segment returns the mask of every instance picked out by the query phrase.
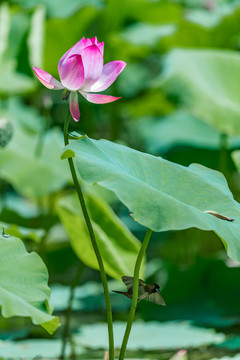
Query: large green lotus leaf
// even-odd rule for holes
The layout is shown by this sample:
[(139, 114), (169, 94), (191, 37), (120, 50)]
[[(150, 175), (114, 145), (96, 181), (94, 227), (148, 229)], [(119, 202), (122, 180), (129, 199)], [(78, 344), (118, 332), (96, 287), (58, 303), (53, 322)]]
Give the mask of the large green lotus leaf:
[(166, 36), (170, 35), (175, 32), (176, 28), (175, 26), (170, 24), (164, 25), (156, 25), (144, 23), (135, 23), (127, 28), (121, 35), (125, 40), (134, 45), (142, 45), (153, 46), (162, 38)]
[(17, 225), (17, 224), (0, 222), (0, 229), (4, 228), (7, 233), (20, 239), (23, 240), (27, 239), (39, 244), (42, 240), (46, 233), (44, 229), (42, 229), (28, 228)]
[(186, 50), (178, 49), (170, 52), (165, 61), (165, 70), (161, 79), (163, 87), (167, 93), (178, 96), (183, 103), (190, 112), (225, 134), (232, 135), (240, 134), (240, 105), (239, 101), (240, 91), (240, 56), (237, 52), (214, 50)]
[[(60, 189), (69, 181), (70, 177), (67, 165), (60, 160), (60, 155), (63, 142), (63, 138), (59, 129), (55, 128), (47, 132), (45, 136), (41, 140), (41, 133), (37, 134), (31, 135), (19, 124), (15, 121), (14, 135), (8, 146), (3, 149), (0, 149), (0, 177), (8, 182), (18, 191), (25, 196), (33, 198), (40, 197), (58, 190)], [(42, 141), (42, 148), (39, 147), (39, 156), (37, 153), (37, 148)]]
[[(6, 210), (16, 214), (16, 218), (21, 217), (19, 218), (27, 219), (41, 216), (41, 212), (37, 204), (27, 199), (28, 198), (19, 197), (19, 195), (14, 192), (6, 192), (4, 196), (4, 203), (3, 200), (0, 204), (0, 213), (4, 210)], [(29, 224), (28, 220), (23, 225), (27, 227)], [(15, 223), (15, 221), (11, 221), (14, 219), (12, 219), (9, 221)]]
[[(218, 344), (224, 341), (226, 337), (223, 333), (217, 333), (212, 329), (206, 329), (197, 327), (192, 325), (187, 321), (181, 322), (167, 322), (161, 323), (154, 321), (149, 322), (137, 321), (133, 323), (133, 329), (132, 334), (129, 340), (128, 349), (130, 350), (142, 349), (147, 350), (174, 349), (199, 347), (205, 345)], [(84, 325), (75, 333), (74, 338), (75, 342), (90, 348), (97, 349), (107, 347), (107, 336), (106, 325), (102, 323), (96, 323), (92, 325)], [(114, 322), (115, 344), (116, 348), (121, 348), (122, 336), (125, 329), (125, 322)], [(158, 312), (158, 308), (154, 311)], [(95, 338), (95, 342), (91, 340)]]
[(8, 60), (9, 61), (1, 62), (0, 65), (0, 94), (7, 95), (11, 95), (27, 93), (33, 91), (35, 88), (35, 84), (32, 78), (26, 75), (16, 71), (16, 65), (15, 61), (11, 60), (12, 61)]
[(9, 237), (0, 235), (0, 258), (1, 256), (0, 271), (1, 275), (0, 280), (0, 302), (2, 315), (7, 318), (14, 316), (30, 317), (33, 323), (41, 326), (46, 329), (49, 333), (53, 333), (59, 325), (59, 319), (51, 314), (53, 309), (49, 302), (50, 294), (50, 290), (47, 284), (48, 280), (48, 273), (46, 267), (40, 257), (35, 253), (28, 253), (25, 248), (21, 240), (15, 237)]
[[(232, 13), (227, 16), (224, 16), (219, 25), (212, 29), (212, 35), (214, 40), (215, 46), (215, 47), (220, 48), (230, 49), (234, 49), (234, 50), (238, 48), (238, 39), (240, 35), (239, 22), (240, 11), (239, 2), (237, 1), (234, 3), (238, 6), (237, 7)], [(229, 4), (229, 5), (234, 7), (234, 4)]]
[[(134, 150), (127, 147), (104, 140), (94, 140), (84, 136), (79, 140), (74, 141), (66, 147), (62, 156), (63, 158), (75, 156), (77, 168), (83, 180), (92, 183), (97, 183), (115, 192), (118, 197), (129, 209), (133, 214), (134, 219), (141, 224), (156, 231), (179, 230), (194, 227), (204, 230), (214, 230), (223, 241), (230, 257), (240, 261), (240, 242), (239, 238), (240, 228), (240, 205), (234, 200), (223, 175), (218, 172), (197, 164), (192, 164), (188, 168), (151, 155)], [(234, 222), (219, 219), (204, 212), (207, 210), (212, 210), (235, 219)]]
[[(107, 203), (101, 199), (86, 193), (85, 197), (87, 206), (93, 226), (95, 234), (104, 262), (106, 273), (112, 277), (119, 279), (124, 275), (129, 275), (133, 274), (136, 258), (140, 248), (140, 243), (114, 213)], [(69, 236), (73, 249), (82, 262), (91, 268), (98, 269), (98, 264), (92, 246), (84, 219), (82, 214), (77, 196), (71, 195), (60, 200), (57, 211), (64, 226)], [(141, 276), (144, 274), (142, 270)]]
[(178, 24), (177, 30), (173, 34), (163, 38), (161, 40), (159, 43), (159, 49), (162, 53), (177, 47), (186, 48), (198, 48), (215, 47), (216, 40), (211, 33), (212, 29), (206, 28), (194, 23), (188, 21), (183, 18)]
[[(29, 62), (31, 66), (42, 68), (43, 53), (44, 35), (44, 26), (45, 22), (46, 10), (44, 6), (42, 5), (38, 5), (35, 9), (32, 15), (31, 20), (31, 25), (29, 31), (28, 40)], [(26, 54), (23, 55), (26, 56)]]
[(14, 3), (19, 4), (23, 7), (29, 8), (36, 7), (36, 5), (40, 5), (46, 7), (48, 17), (53, 18), (67, 18), (73, 15), (80, 9), (86, 6), (101, 7), (102, 3), (101, 0), (81, 0), (83, 1), (75, 0), (68, 0), (67, 2), (64, 0), (50, 0), (52, 1), (44, 0), (13, 0)]
[(118, 84), (119, 92), (124, 95), (125, 98), (133, 97), (134, 98), (138, 93), (144, 91), (142, 90), (148, 89), (150, 84), (149, 83), (151, 78), (151, 74), (148, 68), (139, 63), (135, 63), (131, 62), (124, 70), (125, 70), (121, 75), (118, 80)]
[[(59, 354), (61, 353), (62, 343), (61, 339), (31, 339), (16, 341), (1, 340), (1, 358), (6, 359), (14, 359), (18, 360), (21, 353), (21, 358), (32, 360), (37, 358), (46, 359), (55, 359), (59, 358)], [(70, 357), (72, 353), (70, 344), (68, 342), (66, 345), (65, 356)], [(75, 354), (78, 355), (84, 352), (84, 351), (80, 345), (75, 350)]]
[(209, 11), (208, 9), (204, 8), (190, 10), (186, 13), (186, 17), (188, 20), (208, 28), (214, 27), (220, 23), (222, 19), (223, 18), (227, 16), (232, 14), (239, 6), (239, 2), (231, 3), (221, 3), (213, 10), (215, 11)]
[(1, 44), (0, 49), (1, 47), (0, 54), (2, 49), (3, 51), (4, 59), (9, 61), (11, 59), (17, 59), (25, 41), (27, 32), (29, 27), (30, 20), (30, 16), (27, 12), (17, 11), (11, 11), (10, 4), (6, 2), (1, 2), (0, 12), (1, 36)]
[[(141, 141), (145, 144), (146, 148), (150, 153), (157, 154), (163, 151), (167, 151), (175, 146), (190, 146), (199, 148), (219, 150), (221, 146), (221, 133), (206, 123), (196, 117), (182, 111), (178, 111), (164, 117), (145, 117), (139, 120), (137, 124), (135, 122), (128, 125), (132, 133), (139, 137)], [(232, 149), (240, 146), (240, 137), (232, 136), (228, 138), (228, 148)]]
[(129, 115), (129, 117), (133, 117), (136, 118), (145, 116), (149, 116), (150, 113), (157, 116), (162, 115), (168, 114), (168, 113), (173, 111), (174, 107), (172, 103), (168, 100), (166, 96), (163, 92), (157, 91), (150, 89), (150, 91), (147, 91), (140, 95), (140, 94), (135, 98), (129, 99), (126, 103), (122, 105), (124, 109)]
[(144, 22), (152, 24), (169, 24), (178, 23), (182, 16), (183, 11), (181, 5), (176, 3), (172, 3), (164, 1), (160, 1), (138, 0), (132, 0), (125, 3), (126, 8), (125, 9), (125, 13), (130, 19), (134, 19), (140, 22)]
[(19, 127), (21, 131), (25, 131), (32, 136), (33, 134), (38, 135), (42, 132), (45, 124), (46, 118), (40, 115), (40, 114), (36, 108), (32, 106), (24, 104), (20, 98), (16, 97), (12, 97), (8, 99), (8, 110), (6, 113), (10, 120), (12, 120), (14, 125), (17, 129), (17, 132)]
[(0, 38), (0, 59), (1, 59), (8, 45), (8, 36), (10, 29), (10, 12), (8, 4), (5, 2), (0, 5), (0, 21), (1, 25)]
[[(111, 38), (114, 32), (119, 32), (123, 28), (125, 24), (131, 24), (138, 20), (139, 23), (143, 22), (149, 24), (151, 27), (151, 24), (172, 24), (178, 22), (182, 14), (181, 4), (171, 4), (165, 1), (138, 0), (124, 1), (124, 6), (122, 2), (117, 2), (114, 0), (108, 0), (105, 7), (102, 20), (101, 29), (105, 34), (105, 36), (110, 35)], [(141, 32), (141, 34), (136, 34), (144, 37), (147, 35)], [(151, 39), (149, 37), (149, 43), (151, 43)], [(153, 37), (157, 36), (153, 33)]]
[[(104, 311), (105, 307), (104, 296), (101, 282), (89, 281), (82, 285), (75, 288), (73, 301), (72, 306), (73, 310), (88, 312)], [(51, 301), (56, 311), (66, 311), (68, 307), (69, 298), (71, 294), (71, 290), (69, 286), (57, 284), (51, 286)], [(111, 304), (113, 310), (121, 311), (129, 309), (129, 300), (125, 297), (120, 297), (115, 293), (111, 292)], [(121, 291), (124, 287), (122, 281), (109, 279), (108, 284), (110, 290), (117, 290)]]

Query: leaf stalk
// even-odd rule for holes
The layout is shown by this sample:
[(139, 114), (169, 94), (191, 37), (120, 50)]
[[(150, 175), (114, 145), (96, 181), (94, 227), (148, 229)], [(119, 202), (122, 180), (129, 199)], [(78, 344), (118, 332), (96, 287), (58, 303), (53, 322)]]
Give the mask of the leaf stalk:
[(137, 258), (134, 270), (133, 291), (132, 297), (132, 301), (128, 318), (128, 320), (122, 344), (120, 351), (119, 360), (123, 360), (125, 355), (126, 350), (129, 337), (134, 319), (135, 314), (136, 310), (138, 297), (139, 279), (139, 275), (142, 261), (152, 234), (152, 230), (148, 229), (147, 231), (139, 252)]
[[(72, 158), (68, 158), (68, 161), (72, 177), (76, 190), (82, 210), (83, 214), (86, 224), (93, 248), (97, 259), (103, 287), (106, 306), (107, 318), (108, 327), (109, 349), (109, 360), (114, 360), (114, 342), (113, 331), (112, 316), (112, 312), (109, 291), (108, 287), (106, 274), (102, 258), (95, 236), (92, 224), (88, 212), (80, 184), (78, 180), (73, 160)], [(64, 124), (64, 142), (66, 147), (69, 143), (68, 138), (68, 132), (69, 124), (71, 117), (71, 113), (70, 115), (69, 111)]]

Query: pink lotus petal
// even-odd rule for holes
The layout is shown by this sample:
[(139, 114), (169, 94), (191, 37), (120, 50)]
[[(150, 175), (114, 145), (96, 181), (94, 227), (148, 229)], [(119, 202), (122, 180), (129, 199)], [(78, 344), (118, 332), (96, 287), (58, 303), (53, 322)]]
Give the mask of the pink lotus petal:
[(73, 55), (70, 57), (65, 61), (63, 63), (61, 67), (60, 75), (61, 81), (65, 88), (66, 88), (71, 91), (75, 91), (81, 88), (82, 85), (84, 80), (84, 70), (81, 55)]
[(100, 42), (102, 43), (99, 43), (98, 47), (100, 51), (102, 54), (103, 56), (104, 50), (104, 42)]
[(99, 43), (99, 40), (98, 42), (97, 37), (95, 37), (91, 39), (90, 40), (93, 45), (97, 45), (99, 49), (103, 56), (104, 48), (104, 42)]
[(97, 104), (103, 104), (113, 102), (121, 98), (122, 97), (117, 97), (100, 94), (96, 94), (88, 93), (81, 91), (80, 94), (86, 98), (89, 102)]
[(84, 70), (84, 83), (82, 87), (83, 89), (88, 88), (94, 83), (98, 80), (102, 72), (103, 66), (103, 57), (101, 52), (96, 45), (91, 45), (83, 50), (81, 53)]
[(71, 114), (73, 118), (76, 122), (79, 121), (80, 114), (78, 100), (78, 93), (76, 92), (71, 92), (70, 94), (69, 105)]
[(60, 75), (62, 65), (64, 61), (68, 59), (71, 56), (76, 54), (80, 55), (80, 53), (84, 48), (89, 46), (93, 44), (92, 43), (90, 39), (85, 39), (85, 37), (84, 37), (78, 42), (63, 55), (59, 61), (58, 66), (58, 70)]
[(97, 82), (96, 82), (90, 87), (90, 91), (95, 91), (99, 92), (104, 90), (108, 88), (116, 79), (121, 72), (122, 72), (126, 65), (127, 64), (123, 61), (113, 61), (108, 63), (103, 66), (103, 70), (101, 75)]
[(42, 84), (49, 89), (55, 90), (59, 90), (64, 88), (61, 83), (57, 80), (51, 75), (47, 72), (39, 68), (35, 67), (33, 67), (33, 69), (37, 77)]
[(99, 40), (98, 42), (96, 35), (95, 37), (90, 39), (91, 43), (94, 45), (99, 45)]

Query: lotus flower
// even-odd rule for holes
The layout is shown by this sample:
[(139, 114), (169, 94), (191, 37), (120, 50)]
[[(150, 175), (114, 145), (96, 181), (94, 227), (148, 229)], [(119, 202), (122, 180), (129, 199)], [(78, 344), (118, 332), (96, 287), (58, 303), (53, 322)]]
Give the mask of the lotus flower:
[(99, 43), (97, 37), (90, 39), (84, 37), (65, 53), (61, 58), (58, 64), (58, 69), (61, 82), (57, 80), (47, 72), (39, 68), (33, 67), (33, 69), (40, 82), (49, 89), (56, 90), (66, 89), (65, 90), (64, 98), (67, 99), (69, 95), (69, 103), (71, 115), (75, 121), (79, 120), (80, 114), (78, 100), (78, 92), (90, 102), (98, 104), (109, 103), (117, 100), (120, 98), (101, 94), (93, 93), (103, 91), (111, 85), (122, 71), (127, 64), (123, 61), (113, 61), (103, 65), (103, 58), (104, 42)]

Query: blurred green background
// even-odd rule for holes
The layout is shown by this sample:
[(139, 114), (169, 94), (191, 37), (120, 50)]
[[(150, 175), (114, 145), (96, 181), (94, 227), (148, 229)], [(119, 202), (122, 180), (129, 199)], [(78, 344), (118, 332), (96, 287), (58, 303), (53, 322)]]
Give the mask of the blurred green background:
[[(76, 221), (72, 203), (73, 187), (67, 165), (60, 157), (63, 146), (62, 128), (69, 105), (63, 100), (61, 92), (47, 90), (34, 76), (32, 66), (43, 68), (59, 80), (57, 65), (60, 58), (66, 51), (84, 36), (89, 38), (97, 36), (99, 41), (105, 41), (104, 63), (115, 60), (127, 61), (127, 66), (106, 94), (123, 97), (118, 102), (102, 105), (91, 104), (79, 97), (81, 115), (79, 123), (71, 122), (71, 129), (96, 139), (105, 138), (186, 166), (195, 162), (223, 172), (236, 200), (240, 200), (240, 156), (238, 150), (240, 146), (240, 0), (121, 0), (44, 0), (0, 1), (0, 143), (0, 223), (7, 233), (21, 238), (29, 251), (37, 251), (48, 267), (52, 292), (52, 301), (63, 325), (71, 287), (80, 263), (70, 244), (66, 220), (77, 229), (81, 220)], [(129, 354), (136, 357), (135, 350), (145, 349), (145, 356), (167, 359), (179, 348), (187, 348), (189, 358), (208, 359), (228, 353), (235, 354), (240, 347), (239, 327), (240, 315), (240, 265), (227, 257), (223, 244), (214, 233), (191, 229), (183, 231), (153, 234), (148, 250), (145, 272), (146, 281), (159, 283), (167, 305), (165, 309), (144, 301), (138, 305), (137, 318), (139, 324), (136, 334), (147, 334), (145, 344), (133, 339)], [(93, 261), (88, 259), (87, 246), (80, 249), (82, 273), (77, 280), (71, 329), (76, 334), (75, 351), (84, 358), (86, 349), (91, 349), (90, 356), (102, 357), (101, 345), (93, 344), (92, 337), (103, 332), (99, 324), (105, 321), (104, 304), (99, 274)], [(32, 326), (28, 320), (20, 318), (8, 320), (0, 317), (0, 337), (7, 342), (0, 344), (0, 358), (17, 357), (21, 351), (17, 346), (28, 339), (44, 339), (51, 343), (25, 343), (30, 349), (24, 356), (31, 358), (39, 354), (47, 357), (58, 352), (61, 345), (53, 343), (61, 338), (62, 326), (50, 340), (44, 330)], [(129, 211), (109, 192), (98, 187), (85, 185), (89, 207), (103, 212), (93, 220), (100, 226), (104, 215), (113, 228), (118, 221), (112, 212), (109, 216), (109, 205), (121, 221), (123, 230), (115, 233), (114, 242), (121, 243), (123, 234), (134, 243), (143, 239), (146, 230), (129, 217)], [(112, 298), (115, 320), (126, 320), (130, 301), (113, 293)], [(199, 334), (184, 328), (186, 320), (199, 327)], [(110, 279), (110, 289), (124, 289), (119, 281)], [(119, 248), (123, 263), (130, 250), (126, 244), (126, 250)], [(116, 278), (120, 277), (119, 269), (114, 273), (114, 264), (110, 264), (109, 272)], [(155, 320), (163, 322), (163, 328), (173, 321), (164, 331), (158, 323), (151, 328)], [(182, 342), (175, 342), (180, 333), (184, 334)], [(93, 324), (91, 328), (78, 328), (84, 324)], [(99, 204), (94, 203), (93, 197), (99, 198)], [(124, 331), (120, 325), (118, 332)]]

